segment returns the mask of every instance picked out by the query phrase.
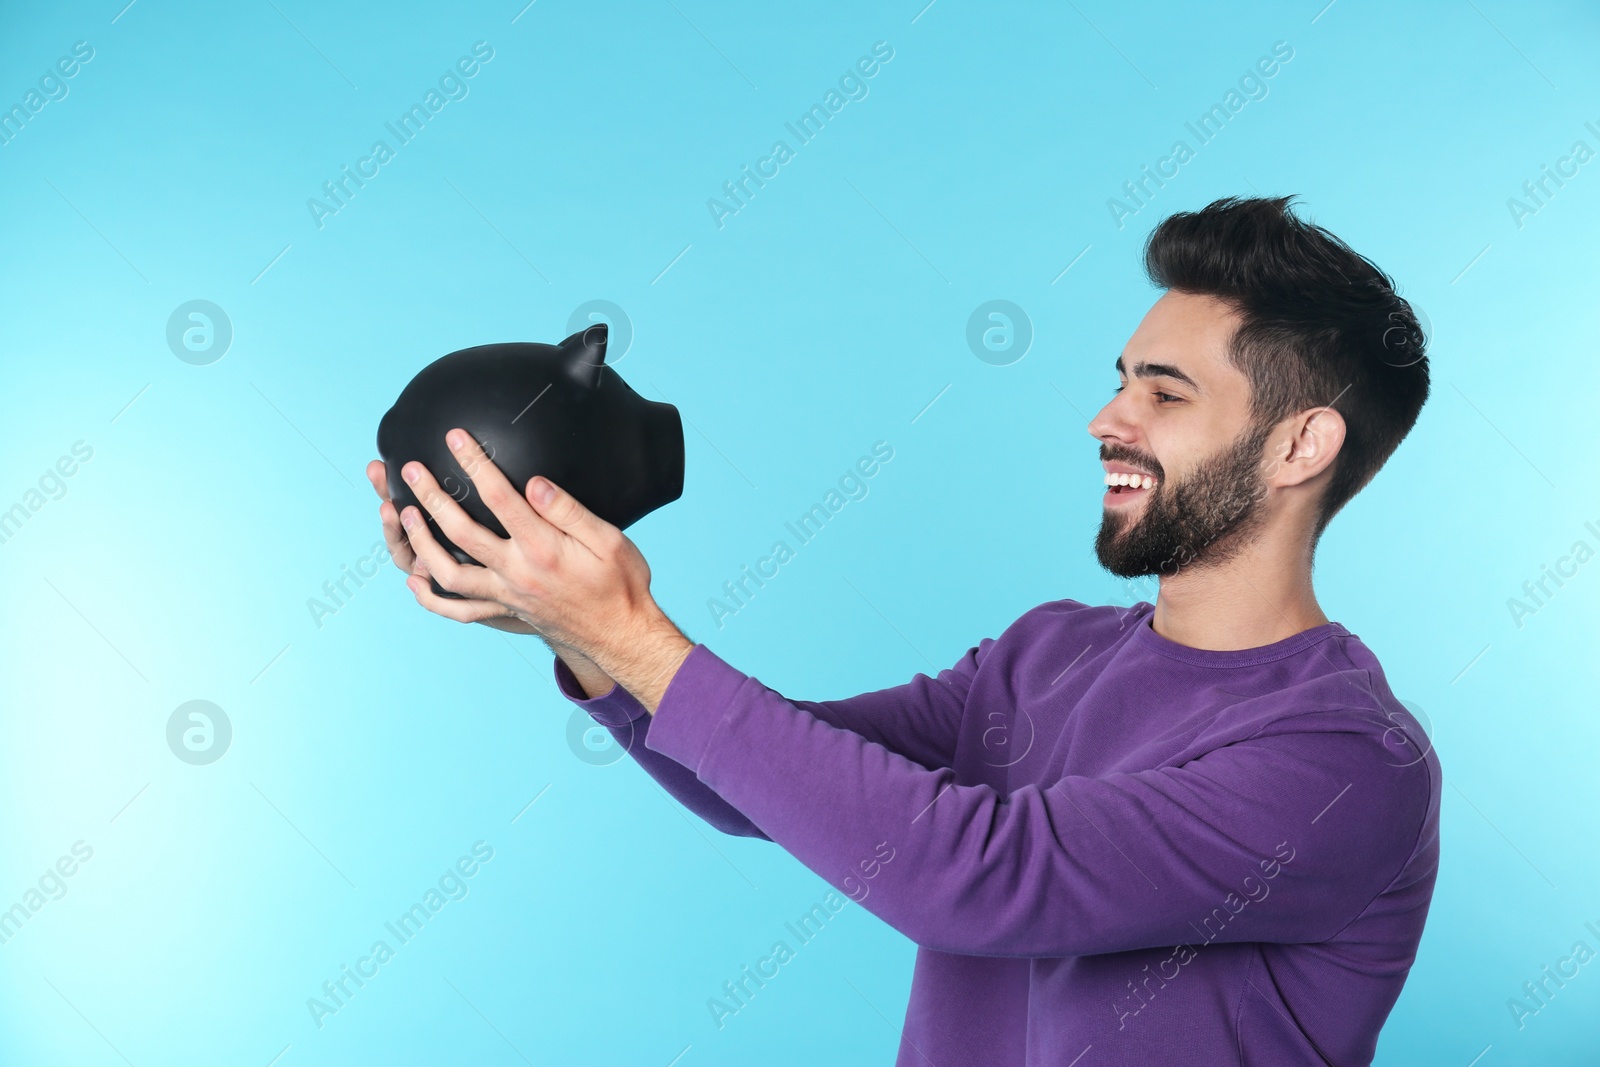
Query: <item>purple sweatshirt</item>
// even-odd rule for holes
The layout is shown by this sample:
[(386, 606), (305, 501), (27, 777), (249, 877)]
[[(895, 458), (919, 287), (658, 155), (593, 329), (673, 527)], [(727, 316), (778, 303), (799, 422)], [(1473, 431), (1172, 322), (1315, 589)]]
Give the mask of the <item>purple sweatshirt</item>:
[(1390, 689), (1371, 650), (1335, 621), (1260, 648), (1220, 651), (1181, 646), (1150, 627), (1154, 605), (1091, 606), (1069, 599), (1039, 605), (939, 674), (845, 700), (790, 701), (697, 643), (671, 681), (653, 718), (622, 687), (588, 700), (563, 662), (554, 665), (561, 691), (600, 722), (666, 790), (720, 831), (770, 840), (919, 946), (896, 1067), (1097, 1067), (1157, 1063), (1220, 1065), (1368, 1064), (1417, 952), (1438, 869), (1441, 768), (1426, 735)]

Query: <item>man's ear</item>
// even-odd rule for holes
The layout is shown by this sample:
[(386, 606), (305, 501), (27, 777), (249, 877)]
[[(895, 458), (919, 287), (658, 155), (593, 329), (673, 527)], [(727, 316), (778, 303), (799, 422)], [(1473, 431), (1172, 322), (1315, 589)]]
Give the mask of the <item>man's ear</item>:
[(1334, 408), (1326, 406), (1305, 410), (1287, 419), (1284, 433), (1273, 438), (1276, 442), (1266, 475), (1272, 484), (1281, 487), (1297, 485), (1316, 477), (1331, 466), (1344, 443), (1347, 427), (1342, 415)]

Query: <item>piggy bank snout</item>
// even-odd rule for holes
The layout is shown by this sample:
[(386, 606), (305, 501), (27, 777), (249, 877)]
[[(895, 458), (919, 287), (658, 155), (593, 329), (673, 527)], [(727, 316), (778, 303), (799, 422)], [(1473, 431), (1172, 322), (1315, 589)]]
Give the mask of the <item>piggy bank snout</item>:
[(681, 416), (676, 407), (669, 404), (652, 402), (641, 425), (645, 436), (642, 449), (651, 467), (646, 481), (656, 489), (656, 498), (648, 502), (650, 511), (679, 499), (682, 495), (684, 482), (685, 448)]

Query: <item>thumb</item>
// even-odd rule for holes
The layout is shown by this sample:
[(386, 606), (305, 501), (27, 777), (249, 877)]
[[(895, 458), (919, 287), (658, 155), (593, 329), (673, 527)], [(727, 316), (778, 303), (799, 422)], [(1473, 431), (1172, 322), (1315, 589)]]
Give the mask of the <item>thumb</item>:
[(569, 493), (542, 476), (536, 476), (527, 483), (525, 495), (536, 512), (545, 520), (581, 542), (600, 556), (603, 544), (616, 533), (616, 527), (590, 511)]

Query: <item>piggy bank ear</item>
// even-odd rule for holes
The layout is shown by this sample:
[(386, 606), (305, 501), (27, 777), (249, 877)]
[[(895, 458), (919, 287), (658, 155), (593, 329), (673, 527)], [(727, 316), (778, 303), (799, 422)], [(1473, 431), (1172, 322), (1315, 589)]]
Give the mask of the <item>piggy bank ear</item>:
[(562, 341), (557, 347), (563, 355), (568, 372), (572, 378), (581, 388), (592, 389), (598, 385), (604, 368), (608, 329), (606, 323), (596, 323)]

